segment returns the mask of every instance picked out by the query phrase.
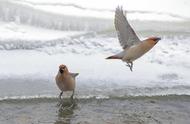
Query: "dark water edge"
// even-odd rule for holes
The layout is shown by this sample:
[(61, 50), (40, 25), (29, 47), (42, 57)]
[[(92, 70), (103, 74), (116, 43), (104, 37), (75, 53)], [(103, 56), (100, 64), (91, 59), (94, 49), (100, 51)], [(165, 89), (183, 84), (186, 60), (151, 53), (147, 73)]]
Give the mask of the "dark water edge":
[(73, 102), (68, 99), (63, 99), (62, 105), (58, 106), (59, 100), (56, 98), (43, 98), (21, 99), (9, 99), (0, 101), (0, 124), (71, 124), (132, 124), (180, 124), (190, 124), (190, 96), (186, 95), (169, 95), (167, 96), (156, 96), (148, 97), (144, 96), (132, 97), (120, 97), (100, 99), (93, 98), (85, 99), (75, 99)]

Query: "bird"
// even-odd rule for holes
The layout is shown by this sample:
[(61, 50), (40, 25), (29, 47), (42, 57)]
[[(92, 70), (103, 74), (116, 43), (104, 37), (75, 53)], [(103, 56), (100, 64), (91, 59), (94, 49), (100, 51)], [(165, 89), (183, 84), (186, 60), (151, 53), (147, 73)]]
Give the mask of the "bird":
[(58, 72), (55, 78), (56, 83), (58, 87), (61, 91), (59, 95), (59, 99), (61, 99), (61, 97), (64, 91), (72, 91), (72, 94), (70, 98), (73, 99), (74, 94), (75, 90), (75, 79), (77, 75), (78, 77), (79, 73), (73, 73), (69, 72), (69, 71), (66, 65), (62, 64), (59, 66), (59, 68)]
[(162, 39), (159, 37), (150, 37), (146, 39), (141, 41), (138, 37), (133, 29), (129, 23), (126, 16), (126, 11), (123, 11), (122, 7), (120, 7), (118, 6), (115, 11), (115, 15), (114, 22), (115, 27), (119, 41), (120, 44), (123, 49), (124, 50), (119, 53), (108, 57), (105, 59), (118, 59), (124, 61), (122, 62), (126, 62), (127, 66), (128, 66), (132, 72), (133, 67), (133, 61), (134, 61), (142, 56), (146, 53), (157, 44), (158, 41)]

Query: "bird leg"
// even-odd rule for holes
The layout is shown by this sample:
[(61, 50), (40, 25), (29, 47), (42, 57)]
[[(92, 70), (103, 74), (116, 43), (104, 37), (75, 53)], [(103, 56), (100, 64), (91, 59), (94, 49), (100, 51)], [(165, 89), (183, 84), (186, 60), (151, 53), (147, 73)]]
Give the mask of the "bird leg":
[(133, 62), (129, 62), (131, 63), (130, 70), (132, 71), (133, 66)]
[(61, 97), (63, 93), (63, 91), (61, 91), (59, 95), (59, 104), (58, 102), (57, 106), (61, 106), (62, 105), (62, 101)]
[(131, 62), (131, 66), (130, 70), (133, 71), (132, 68), (133, 70), (133, 62)]
[(126, 66), (130, 67), (130, 63), (129, 65), (128, 61)]
[(59, 96), (60, 101), (61, 99), (61, 97), (63, 93), (63, 92), (62, 90)]
[(133, 62), (129, 61), (129, 63), (128, 61), (126, 66), (128, 66), (132, 72), (133, 64)]
[(70, 98), (72, 103), (70, 107), (68, 108), (72, 108), (74, 106), (74, 102), (73, 98), (75, 90), (74, 89)]
[(70, 98), (72, 100), (73, 100), (74, 92), (76, 90), (73, 90), (73, 92)]

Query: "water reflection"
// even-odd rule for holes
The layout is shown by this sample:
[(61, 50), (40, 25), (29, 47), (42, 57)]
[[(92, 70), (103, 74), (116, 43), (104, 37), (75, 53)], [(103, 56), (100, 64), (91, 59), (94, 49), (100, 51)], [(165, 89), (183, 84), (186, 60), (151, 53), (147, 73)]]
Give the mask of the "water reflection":
[(56, 122), (53, 124), (70, 124), (70, 122), (73, 116), (74, 112), (75, 108), (76, 110), (77, 105), (76, 100), (65, 99), (61, 99), (63, 100), (59, 101), (58, 106), (59, 110), (58, 108), (58, 118)]

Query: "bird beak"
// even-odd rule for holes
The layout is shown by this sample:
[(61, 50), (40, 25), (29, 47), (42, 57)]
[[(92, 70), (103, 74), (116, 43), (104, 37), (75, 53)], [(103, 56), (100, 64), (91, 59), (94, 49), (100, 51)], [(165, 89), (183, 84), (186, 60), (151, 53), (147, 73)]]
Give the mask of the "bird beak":
[(157, 41), (161, 40), (160, 36), (158, 39), (157, 37)]
[(65, 72), (64, 71), (63, 69), (59, 69), (59, 71), (61, 74)]
[(162, 39), (159, 37), (156, 39), (156, 43), (160, 40)]
[(159, 37), (155, 39), (155, 44), (157, 44), (160, 39), (161, 41), (161, 38)]

